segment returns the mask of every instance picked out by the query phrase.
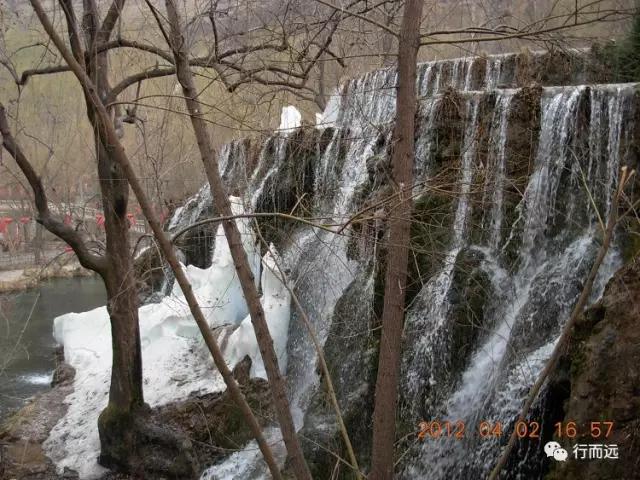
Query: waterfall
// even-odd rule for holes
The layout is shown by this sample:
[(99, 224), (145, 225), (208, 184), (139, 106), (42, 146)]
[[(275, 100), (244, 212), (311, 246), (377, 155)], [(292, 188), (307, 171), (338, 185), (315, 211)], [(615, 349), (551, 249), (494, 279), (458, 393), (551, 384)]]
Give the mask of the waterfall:
[[(500, 452), (497, 438), (480, 438), (477, 427), (482, 420), (501, 422), (506, 432), (517, 415), (528, 391), (545, 364), (580, 292), (580, 285), (588, 273), (596, 250), (596, 227), (590, 222), (553, 232), (553, 223), (568, 212), (591, 218), (595, 217), (587, 205), (579, 202), (579, 195), (564, 195), (569, 205), (557, 203), (560, 190), (572, 190), (572, 172), (576, 163), (575, 148), (579, 140), (580, 101), (589, 101), (592, 114), (588, 128), (590, 146), (600, 146), (605, 153), (597, 163), (601, 172), (587, 177), (587, 187), (595, 194), (598, 205), (608, 205), (613, 194), (614, 179), (620, 164), (620, 139), (630, 132), (632, 86), (592, 87), (587, 97), (585, 87), (548, 89), (542, 94), (542, 118), (534, 169), (517, 210), (520, 216), (514, 221), (509, 239), (521, 238), (518, 267), (514, 272), (500, 268), (508, 261), (497, 251), (497, 265), (484, 267), (500, 292), (485, 309), (492, 316), (484, 321), (492, 331), (477, 347), (463, 372), (449, 372), (456, 386), (451, 394), (422, 410), (440, 421), (464, 421), (468, 431), (464, 440), (443, 438), (415, 446), (403, 468), (401, 478), (420, 478), (428, 473), (430, 478), (485, 478)], [(406, 397), (417, 396), (424, 388), (424, 377), (433, 380), (433, 369), (409, 361)], [(600, 295), (606, 281), (621, 264), (616, 249), (610, 252), (600, 272), (594, 299)], [(439, 348), (442, 354), (442, 346), (433, 344), (433, 340), (441, 341), (442, 337), (433, 334), (434, 325), (428, 324), (421, 339), (426, 342), (421, 351)], [(504, 124), (508, 115), (509, 96), (503, 96), (494, 115)], [(420, 303), (408, 312), (408, 323), (420, 315), (435, 316)], [(497, 167), (492, 174), (496, 179), (486, 183), (492, 187), (503, 182), (504, 170)], [(506, 221), (498, 215), (501, 209), (494, 208), (491, 223), (493, 227)], [(504, 155), (503, 141), (498, 141), (494, 157), (499, 163)], [(429, 301), (448, 302), (442, 293)], [(592, 153), (587, 159), (594, 170), (596, 162)], [(497, 205), (501, 200), (494, 190), (492, 204)], [(488, 246), (495, 249), (497, 243), (494, 235)], [(502, 128), (494, 123), (494, 134)], [(602, 117), (612, 124), (603, 126)], [(523, 230), (520, 236), (513, 233), (519, 229)]]
[[(453, 272), (457, 257), (465, 241), (465, 230), (467, 226), (470, 209), (469, 194), (478, 143), (478, 126), (479, 96), (474, 95), (468, 98), (466, 109), (469, 117), (465, 131), (460, 179), (460, 191), (452, 224), (453, 234), (450, 241), (450, 248), (445, 257), (442, 269), (427, 282), (420, 292), (416, 302), (406, 320), (405, 334), (418, 335), (417, 341), (408, 348), (409, 353), (403, 369), (405, 380), (404, 388), (406, 401), (412, 407), (404, 410), (410, 416), (412, 411), (418, 410), (422, 395), (426, 386), (433, 387), (438, 383), (436, 372), (446, 371), (449, 367), (445, 359), (447, 355), (443, 350), (447, 348), (446, 340), (448, 327), (446, 322), (449, 311), (447, 299), (453, 278)], [(499, 117), (506, 123), (506, 114)]]
[(495, 89), (498, 85), (500, 81), (502, 62), (503, 61), (501, 57), (496, 57), (488, 60), (487, 63), (486, 72), (484, 80), (484, 85), (487, 90), (491, 90)]
[[(381, 132), (386, 131), (395, 107), (395, 97), (391, 87), (395, 84), (395, 73), (382, 70), (355, 80), (346, 86), (347, 94), (340, 100), (340, 107), (334, 123), (336, 129), (324, 154), (317, 164), (313, 211), (329, 218), (337, 224), (346, 221), (357, 191), (367, 180), (366, 159), (375, 154)], [(292, 268), (291, 276), (301, 303), (321, 343), (326, 341), (335, 305), (362, 267), (347, 255), (348, 237), (324, 230), (304, 229), (295, 235), (283, 256), (286, 264)], [(292, 414), (297, 428), (302, 428), (305, 412), (320, 378), (316, 374), (317, 354), (305, 327), (299, 324), (295, 330), (290, 332), (288, 352), (290, 368), (287, 373), (287, 381), (291, 399)], [(257, 445), (252, 441), (242, 450), (204, 473), (202, 480), (217, 480), (241, 478), (262, 478), (267, 476), (266, 467), (257, 453)], [(264, 432), (268, 442), (275, 446), (275, 452), (283, 462), (285, 453), (278, 428), (269, 428)], [(343, 130), (349, 128), (349, 137), (342, 167), (339, 171), (332, 168), (336, 163)], [(269, 166), (267, 176), (275, 175), (282, 166), (282, 155), (278, 153), (278, 159)], [(249, 192), (254, 206), (266, 183), (263, 179), (253, 192)], [(336, 188), (327, 193), (323, 180), (336, 184)], [(336, 109), (335, 104), (326, 108)]]
[(183, 206), (177, 208), (170, 220), (167, 228), (170, 232), (180, 226), (185, 226), (194, 223), (206, 207), (211, 205), (212, 200), (208, 183), (199, 190), (195, 196), (190, 198)]
[(286, 136), (280, 135), (276, 135), (266, 141), (260, 153), (258, 166), (251, 178), (251, 183), (249, 191), (252, 192), (249, 203), (250, 207), (255, 210), (258, 200), (264, 189), (266, 184), (282, 165), (286, 147)]
[(419, 116), (421, 120), (418, 125), (418, 131), (415, 146), (415, 157), (414, 172), (416, 180), (416, 184), (420, 184), (425, 178), (431, 166), (432, 161), (431, 154), (435, 142), (434, 127), (438, 110), (441, 106), (440, 103), (442, 99), (439, 95), (425, 99), (419, 106)]
[[(442, 438), (409, 445), (398, 466), (399, 478), (484, 478), (500, 453), (500, 439), (480, 439), (475, 426), (483, 419), (502, 422), (505, 432), (513, 422), (532, 383), (542, 369), (577, 298), (596, 253), (600, 217), (607, 217), (620, 166), (629, 161), (637, 85), (576, 85), (578, 77), (565, 76), (566, 86), (548, 85), (546, 72), (536, 71), (533, 78), (542, 86), (530, 87), (523, 68), (542, 68), (545, 52), (527, 55), (511, 54), (427, 62), (418, 66), (417, 91), (419, 98), (416, 138), (415, 185), (416, 203), (430, 200), (442, 180), (449, 195), (442, 194), (435, 206), (446, 213), (430, 227), (442, 233), (446, 243), (435, 253), (407, 310), (403, 348), (400, 408), (404, 431), (411, 432), (421, 420), (464, 421), (468, 429), (464, 440)], [(344, 340), (329, 334), (333, 324), (349, 319), (337, 318), (336, 307), (355, 283), (363, 286), (356, 301), (364, 305), (373, 305), (375, 276), (370, 269), (372, 252), (361, 257), (350, 248), (365, 235), (353, 228), (339, 229), (378, 190), (388, 167), (395, 103), (396, 72), (385, 68), (346, 82), (330, 98), (317, 131), (312, 132), (318, 153), (312, 162), (313, 182), (306, 193), (308, 215), (323, 220), (324, 230), (301, 225), (288, 232), (281, 253), (297, 294), (322, 344)], [(321, 380), (316, 370), (317, 356), (304, 326), (294, 313), (289, 329), (287, 382), (296, 428), (314, 428), (307, 415), (314, 398), (322, 397)], [(255, 209), (293, 165), (287, 136), (275, 135), (260, 143), (256, 167), (247, 182), (244, 203)], [(268, 478), (254, 441), (242, 449), (209, 469), (203, 479)], [(210, 202), (206, 188), (186, 204), (171, 220), (171, 229), (187, 223)], [(617, 246), (605, 259), (592, 300), (596, 299), (621, 261)], [(235, 162), (247, 163), (248, 149), (237, 144), (223, 150), (222, 171), (229, 172)], [(277, 425), (264, 431), (281, 462), (286, 457)]]
[(454, 218), (453, 227), (454, 234), (451, 242), (453, 247), (457, 248), (462, 241), (467, 221), (469, 209), (469, 199), (468, 199), (471, 183), (475, 157), (478, 141), (477, 124), (478, 120), (479, 98), (472, 96), (467, 106), (467, 110), (471, 112), (469, 122), (465, 134), (465, 138), (463, 146), (462, 165), (462, 174), (460, 180), (460, 192), (458, 198), (458, 204)]
[(511, 103), (514, 94), (513, 90), (499, 91), (491, 126), (490, 141), (490, 153), (486, 168), (493, 169), (493, 174), (486, 175), (486, 179), (483, 192), (491, 194), (491, 206), (490, 224), (484, 228), (490, 232), (490, 247), (495, 250), (499, 246), (502, 224), (502, 216), (506, 168), (506, 149), (508, 118)]

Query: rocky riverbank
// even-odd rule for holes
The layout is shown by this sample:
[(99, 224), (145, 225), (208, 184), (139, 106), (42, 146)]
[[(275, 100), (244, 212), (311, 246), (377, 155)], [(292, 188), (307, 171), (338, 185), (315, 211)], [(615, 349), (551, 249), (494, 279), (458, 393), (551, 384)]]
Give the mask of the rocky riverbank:
[(45, 266), (37, 267), (35, 266), (22, 269), (5, 271), (0, 271), (0, 293), (7, 293), (24, 290), (36, 287), (41, 281), (56, 278), (65, 278), (87, 276), (93, 275), (93, 273), (83, 268), (77, 261), (61, 264), (54, 262)]
[[(61, 473), (57, 472), (55, 466), (46, 455), (43, 445), (54, 425), (66, 414), (67, 406), (63, 401), (73, 390), (73, 380), (75, 373), (69, 365), (60, 363), (54, 375), (51, 389), (34, 397), (32, 401), (9, 418), (0, 428), (0, 480), (70, 480), (79, 478), (76, 472), (66, 469)], [(234, 403), (226, 392), (194, 395), (183, 401), (171, 403), (148, 411), (148, 424), (158, 426), (186, 439), (182, 446), (186, 448), (195, 471), (199, 472), (231, 452), (243, 447), (250, 439), (251, 435)], [(159, 452), (156, 442), (150, 442), (148, 451), (140, 456), (140, 465), (132, 470), (141, 472), (138, 476), (125, 475), (107, 470), (98, 480), (132, 480), (142, 478), (162, 479), (167, 478), (186, 479), (194, 477), (183, 472), (166, 472), (162, 467), (174, 469), (178, 462), (172, 461), (171, 452), (166, 451), (168, 447)], [(247, 357), (233, 372), (249, 403), (264, 426), (273, 421), (270, 392), (266, 380), (249, 378), (251, 363)]]

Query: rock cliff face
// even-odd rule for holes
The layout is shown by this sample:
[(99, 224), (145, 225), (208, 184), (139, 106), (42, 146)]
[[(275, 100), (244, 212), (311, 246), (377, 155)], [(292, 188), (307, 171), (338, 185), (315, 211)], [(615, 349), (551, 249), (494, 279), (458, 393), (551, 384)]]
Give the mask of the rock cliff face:
[[(608, 284), (602, 299), (590, 308), (579, 322), (557, 373), (550, 383), (555, 384), (557, 398), (566, 395), (561, 413), (555, 421), (574, 422), (578, 433), (573, 439), (553, 437), (570, 451), (575, 444), (613, 444), (618, 446), (619, 460), (577, 460), (571, 455), (566, 463), (553, 463), (547, 480), (610, 480), (636, 477), (640, 468), (640, 373), (637, 363), (640, 358), (640, 257), (636, 257), (613, 277)], [(613, 422), (611, 436), (604, 436), (608, 426), (598, 422)], [(601, 427), (604, 433), (594, 438), (591, 433), (592, 426), (596, 435)]]

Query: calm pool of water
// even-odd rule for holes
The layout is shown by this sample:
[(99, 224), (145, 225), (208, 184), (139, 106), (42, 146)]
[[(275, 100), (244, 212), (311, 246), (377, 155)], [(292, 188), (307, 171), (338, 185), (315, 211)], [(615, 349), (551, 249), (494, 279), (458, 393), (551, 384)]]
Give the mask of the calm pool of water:
[(87, 311), (106, 303), (106, 297), (102, 280), (98, 277), (54, 279), (43, 283), (37, 288), (22, 292), (6, 294), (0, 294), (0, 419), (23, 404), (27, 398), (49, 387), (54, 366), (55, 341), (52, 334), (53, 318), (66, 313)]

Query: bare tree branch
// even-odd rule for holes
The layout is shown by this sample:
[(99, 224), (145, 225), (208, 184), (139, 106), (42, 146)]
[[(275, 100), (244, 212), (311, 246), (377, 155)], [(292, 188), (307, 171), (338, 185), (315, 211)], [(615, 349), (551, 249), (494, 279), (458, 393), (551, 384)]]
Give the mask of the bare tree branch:
[(99, 44), (106, 42), (109, 38), (120, 16), (126, 0), (113, 0), (113, 1), (103, 21), (98, 34), (98, 40)]
[(72, 0), (59, 0), (66, 19), (68, 29), (69, 41), (71, 46), (71, 50), (77, 62), (84, 68), (84, 51), (80, 39), (78, 28), (78, 23), (76, 18)]
[(194, 294), (193, 289), (177, 258), (172, 245), (156, 216), (153, 208), (131, 165), (112, 123), (109, 113), (99, 97), (96, 87), (82, 67), (67, 48), (48, 18), (39, 0), (29, 0), (46, 32), (60, 52), (81, 84), (86, 96), (96, 113), (96, 128), (104, 144), (110, 146), (113, 157), (122, 170), (137, 198), (143, 212), (146, 217), (163, 254), (170, 266), (185, 296), (186, 301), (217, 367), (221, 374), (233, 399), (238, 405), (249, 427), (259, 444), (263, 444), (267, 450), (271, 450), (264, 438), (259, 424), (226, 362)]
[(23, 71), (18, 80), (16, 76), (16, 83), (21, 86), (24, 86), (31, 77), (35, 76), (53, 74), (60, 73), (69, 72), (70, 68), (66, 65), (56, 65), (58, 66), (53, 66), (36, 69), (30, 69)]
[(104, 258), (91, 253), (78, 232), (69, 226), (54, 218), (49, 209), (47, 196), (44, 187), (40, 178), (11, 133), (5, 111), (5, 107), (0, 102), (0, 130), (3, 146), (14, 159), (29, 183), (34, 193), (37, 216), (37, 222), (43, 225), (46, 229), (66, 242), (75, 252), (81, 264), (86, 268), (101, 273), (105, 271), (106, 263)]
[(398, 33), (389, 27), (375, 20), (368, 17), (362, 13), (355, 12), (343, 7), (335, 5), (327, 1), (323, 0), (314, 0), (318, 3), (329, 7), (347, 16), (352, 16), (358, 18), (379, 28), (394, 36), (398, 36)]

